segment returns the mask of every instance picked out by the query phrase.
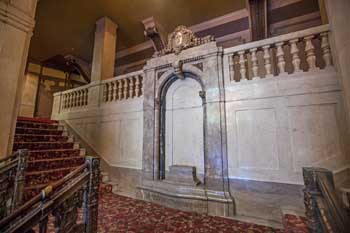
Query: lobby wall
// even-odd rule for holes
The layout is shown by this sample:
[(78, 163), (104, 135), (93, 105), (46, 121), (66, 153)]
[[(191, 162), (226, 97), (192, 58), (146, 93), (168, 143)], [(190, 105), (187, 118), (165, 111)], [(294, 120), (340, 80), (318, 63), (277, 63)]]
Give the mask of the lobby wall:
[[(40, 65), (29, 63), (27, 71), (25, 77), (25, 81), (23, 89), (19, 112), (19, 116), (26, 117), (34, 117), (35, 113), (35, 105), (38, 100), (38, 107), (36, 117), (45, 118), (50, 118), (52, 110), (53, 102), (53, 95), (55, 92), (67, 90), (69, 88), (65, 86), (65, 76), (64, 72), (55, 69), (47, 68), (43, 68), (42, 79), (40, 86), (39, 95), (37, 100), (37, 94), (38, 84), (40, 69)], [(72, 77), (73, 80), (80, 82), (83, 79), (78, 75), (73, 74)], [(73, 87), (76, 87), (80, 85), (74, 84)]]

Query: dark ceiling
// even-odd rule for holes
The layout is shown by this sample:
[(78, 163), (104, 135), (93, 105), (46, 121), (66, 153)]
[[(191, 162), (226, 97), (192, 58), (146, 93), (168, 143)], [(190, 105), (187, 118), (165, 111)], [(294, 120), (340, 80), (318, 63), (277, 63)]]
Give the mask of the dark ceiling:
[(245, 0), (40, 0), (38, 4), (36, 18), (36, 27), (31, 42), (29, 57), (38, 61), (42, 61), (59, 54), (72, 54), (90, 62), (92, 57), (94, 33), (95, 22), (100, 18), (104, 16), (108, 16), (119, 25), (117, 50), (127, 48), (145, 41), (143, 30), (142, 20), (152, 16), (161, 24), (166, 32), (171, 32), (176, 26), (181, 25), (190, 26), (228, 13), (245, 7)]

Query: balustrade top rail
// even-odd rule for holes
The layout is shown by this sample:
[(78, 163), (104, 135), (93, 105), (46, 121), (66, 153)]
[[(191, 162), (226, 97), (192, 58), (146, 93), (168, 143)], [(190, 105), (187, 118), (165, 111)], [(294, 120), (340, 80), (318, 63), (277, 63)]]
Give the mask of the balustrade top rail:
[(324, 25), (318, 26), (315, 27), (290, 33), (265, 39), (244, 44), (235, 46), (228, 48), (224, 49), (224, 54), (228, 54), (244, 50), (247, 50), (273, 44), (280, 42), (283, 42), (295, 39), (302, 38), (307, 36), (314, 35), (324, 32), (329, 32), (330, 28), (328, 24)]
[[(142, 96), (142, 88), (144, 73), (141, 69), (141, 71), (137, 71), (98, 82), (94, 82), (87, 85), (57, 93), (54, 94), (54, 103), (56, 101), (56, 109), (58, 106), (58, 113), (61, 110), (65, 111), (69, 111), (73, 109), (78, 109), (87, 106), (91, 104), (99, 105), (101, 103), (105, 103), (135, 98)], [(92, 98), (91, 92), (97, 93)]]
[(332, 65), (331, 50), (328, 38), (329, 24), (320, 26), (279, 36), (236, 46), (231, 48), (224, 49), (224, 63), (228, 71), (230, 81), (237, 82), (252, 80), (302, 72), (309, 71), (316, 71), (320, 69), (328, 68)]
[(121, 75), (108, 79), (101, 81), (101, 83), (106, 83), (111, 82), (115, 80), (118, 80), (127, 78), (135, 76), (143, 76), (144, 74), (143, 70), (138, 70), (140, 71), (136, 71)]

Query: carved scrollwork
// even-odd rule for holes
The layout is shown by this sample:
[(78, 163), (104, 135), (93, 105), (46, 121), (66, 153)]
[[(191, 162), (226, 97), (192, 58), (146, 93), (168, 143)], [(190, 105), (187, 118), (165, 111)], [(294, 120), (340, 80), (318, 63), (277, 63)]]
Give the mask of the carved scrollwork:
[(210, 42), (214, 41), (214, 37), (212, 36), (208, 36), (201, 38), (196, 37), (194, 33), (191, 30), (184, 26), (178, 26), (172, 33), (168, 35), (168, 40), (167, 45), (159, 54), (159, 55), (163, 55), (171, 53), (179, 54), (182, 50), (204, 44)]

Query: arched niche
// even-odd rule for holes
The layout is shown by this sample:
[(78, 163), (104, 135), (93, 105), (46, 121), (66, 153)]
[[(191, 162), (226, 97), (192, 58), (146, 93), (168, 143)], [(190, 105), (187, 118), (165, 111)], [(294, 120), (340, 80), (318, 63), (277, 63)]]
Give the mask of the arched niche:
[(174, 165), (191, 166), (196, 167), (197, 172), (204, 182), (205, 174), (205, 137), (206, 131), (205, 122), (206, 114), (204, 85), (200, 79), (196, 74), (189, 72), (184, 72), (182, 76), (171, 74), (165, 79), (159, 90), (158, 122), (159, 142), (159, 173), (159, 179), (165, 179), (169, 166)]
[(186, 78), (182, 79), (177, 79), (169, 88), (165, 96), (165, 125), (164, 129), (165, 141), (165, 169), (167, 174), (170, 165), (177, 165), (192, 166), (196, 167), (197, 172), (202, 178), (204, 173), (204, 115), (203, 98), (199, 96), (203, 89), (200, 84), (194, 78)]

